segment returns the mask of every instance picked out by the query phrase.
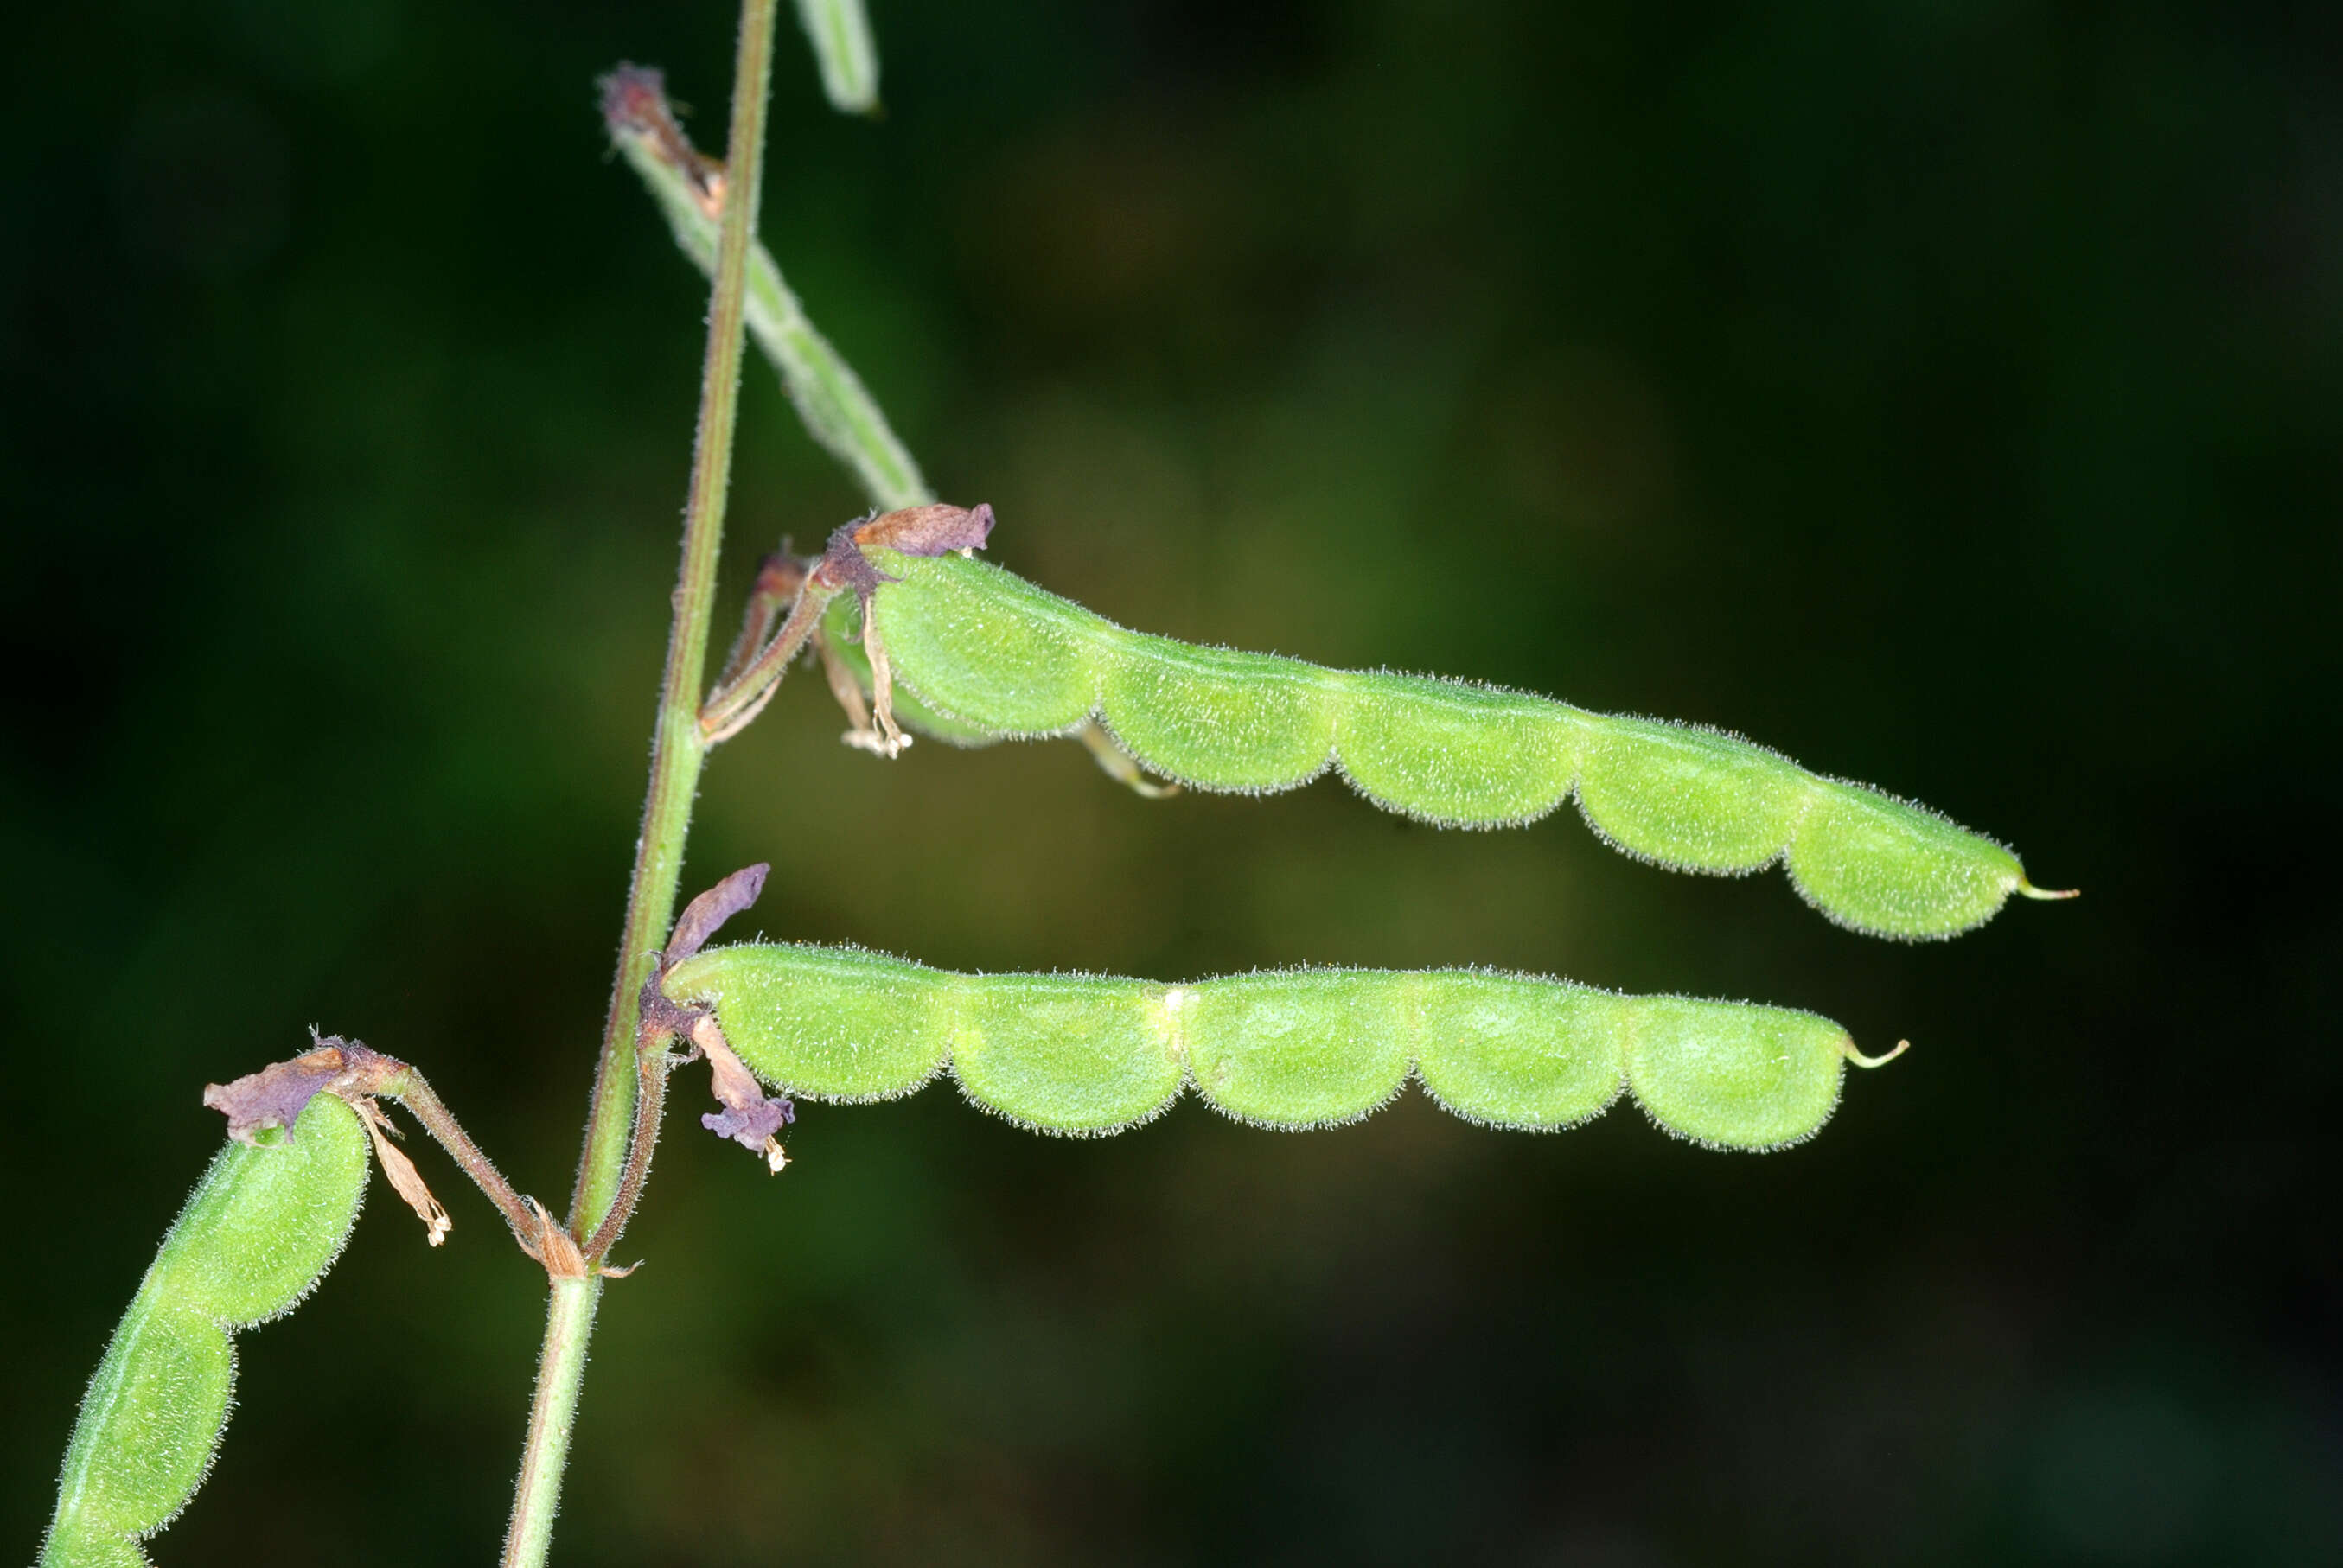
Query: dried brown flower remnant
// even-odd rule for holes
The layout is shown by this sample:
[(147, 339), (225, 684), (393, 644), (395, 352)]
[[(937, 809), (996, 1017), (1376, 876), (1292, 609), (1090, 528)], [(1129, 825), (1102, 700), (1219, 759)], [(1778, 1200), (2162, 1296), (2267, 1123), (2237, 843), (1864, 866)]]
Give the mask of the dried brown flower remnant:
[[(874, 597), (879, 588), (895, 579), (879, 568), (865, 551), (880, 548), (913, 557), (936, 557), (956, 551), (964, 557), (985, 546), (996, 520), (990, 505), (981, 502), (972, 509), (940, 503), (905, 508), (845, 525), (833, 532), (812, 579), (835, 592), (851, 588), (860, 598), (862, 614), (862, 645), (871, 673), (874, 729), (859, 725), (845, 737), (850, 743), (892, 759), (911, 743), (893, 719), (890, 663), (874, 609)], [(848, 704), (849, 716), (856, 717), (860, 703)]]
[(428, 1245), (440, 1246), (453, 1222), (431, 1191), (408, 1157), (390, 1141), (399, 1134), (373, 1097), (360, 1096), (349, 1101), (371, 1136), (373, 1146), (386, 1179), (427, 1226)]
[(864, 548), (883, 548), (913, 557), (937, 557), (954, 550), (965, 556), (985, 546), (996, 518), (989, 503), (980, 503), (972, 509), (944, 504), (934, 504), (887, 512), (854, 528), (854, 541)]
[(735, 871), (693, 899), (679, 917), (663, 954), (661, 968), (670, 967), (695, 954), (725, 921), (751, 906), (759, 898), (770, 869), (769, 864), (760, 862)]
[(427, 1225), (428, 1244), (438, 1247), (453, 1223), (407, 1155), (391, 1141), (398, 1133), (373, 1096), (381, 1091), (413, 1091), (416, 1086), (406, 1063), (336, 1036), (320, 1039), (313, 1032), (314, 1049), (299, 1057), (274, 1064), (226, 1084), (206, 1085), (203, 1102), (226, 1115), (232, 1138), (256, 1146), (266, 1131), (280, 1130), (288, 1141), (300, 1113), (318, 1092), (333, 1092), (350, 1105), (367, 1130), (385, 1178)]
[(723, 166), (696, 150), (681, 129), (664, 88), (663, 72), (624, 63), (602, 79), (602, 107), (607, 127), (613, 137), (632, 136), (649, 144), (661, 162), (679, 172), (691, 185), (697, 203), (710, 219), (720, 217), (725, 186)]
[(786, 1097), (768, 1097), (759, 1083), (726, 1040), (713, 1016), (702, 1013), (693, 1026), (690, 1036), (693, 1045), (710, 1063), (712, 1091), (725, 1110), (701, 1115), (702, 1127), (764, 1156), (769, 1171), (777, 1175), (788, 1162), (778, 1137), (780, 1128), (794, 1121), (794, 1103)]
[[(673, 1001), (660, 989), (666, 974), (675, 964), (696, 953), (724, 922), (753, 903), (760, 893), (770, 867), (760, 862), (731, 874), (692, 900), (679, 919), (642, 993), (639, 1051), (645, 1052), (644, 1070), (661, 1079), (672, 1066), (705, 1056), (711, 1068), (711, 1088), (723, 1110), (702, 1115), (702, 1126), (763, 1156), (770, 1171), (778, 1174), (787, 1161), (778, 1136), (781, 1128), (794, 1121), (794, 1105), (786, 1096), (769, 1097), (728, 1042), (709, 1010)], [(689, 1043), (689, 1053), (679, 1058), (665, 1055), (666, 1042), (679, 1039)]]
[(202, 1102), (227, 1116), (230, 1137), (249, 1145), (259, 1145), (265, 1132), (278, 1131), (289, 1141), (301, 1112), (317, 1092), (330, 1090), (347, 1099), (375, 1092), (406, 1069), (403, 1063), (339, 1037), (318, 1037), (313, 1032), (314, 1050), (296, 1058), (278, 1062), (225, 1084), (207, 1084)]
[(880, 548), (912, 557), (932, 558), (956, 551), (964, 555), (984, 547), (996, 520), (990, 505), (981, 503), (972, 509), (942, 503), (900, 509), (842, 525), (832, 532), (816, 573), (821, 583), (833, 589), (854, 588), (867, 601), (879, 587), (895, 579), (879, 569), (865, 552)]

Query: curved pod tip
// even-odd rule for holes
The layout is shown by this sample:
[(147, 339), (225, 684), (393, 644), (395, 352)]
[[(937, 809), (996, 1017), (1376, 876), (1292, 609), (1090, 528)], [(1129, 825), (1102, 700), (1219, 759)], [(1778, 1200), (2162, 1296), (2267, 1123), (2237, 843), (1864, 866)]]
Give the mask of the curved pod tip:
[(1848, 1061), (1858, 1068), (1872, 1069), (1882, 1067), (1898, 1059), (1910, 1049), (1911, 1041), (1900, 1039), (1893, 1048), (1884, 1052), (1874, 1055), (1863, 1053), (1850, 1039), (1842, 1043), (1842, 1050)]

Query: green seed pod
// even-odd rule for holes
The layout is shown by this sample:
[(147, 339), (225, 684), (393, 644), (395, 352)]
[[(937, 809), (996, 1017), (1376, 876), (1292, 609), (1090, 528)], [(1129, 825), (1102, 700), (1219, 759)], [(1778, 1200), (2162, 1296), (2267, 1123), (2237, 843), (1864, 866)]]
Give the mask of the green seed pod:
[[(1054, 736), (1071, 730), (1097, 709), (1105, 657), (1131, 636), (1091, 612), (986, 563), (956, 556), (914, 558), (882, 550), (876, 555), (881, 570), (900, 580), (881, 585), (877, 594), (888, 650), (900, 675), (908, 665), (921, 671), (918, 678), (904, 678), (918, 698), (937, 712), (993, 736)], [(900, 608), (905, 588), (912, 589), (909, 612)]]
[(228, 1333), (283, 1314), (303, 1299), (337, 1257), (355, 1221), (367, 1174), (367, 1137), (352, 1108), (331, 1094), (317, 1094), (302, 1112), (290, 1137), (266, 1148), (232, 1141), (215, 1160), (166, 1236), (85, 1393), (63, 1468), (57, 1505), (41, 1558), (44, 1568), (145, 1563), (136, 1543), (162, 1529), (185, 1505), (208, 1468), (227, 1414), (236, 1362)]
[[(1332, 761), (1339, 697), (1328, 673), (1292, 659), (1192, 646), (1158, 637), (1122, 633), (1111, 642), (1101, 704), (1102, 722), (1125, 749), (1153, 771), (1199, 789), (1225, 792), (1266, 792), (1292, 789), (1323, 772)], [(882, 625), (892, 634), (893, 614), (881, 608)]]
[(878, 108), (879, 64), (871, 29), (861, 0), (797, 0), (800, 20), (817, 58), (825, 92), (832, 106), (845, 113), (870, 114)]
[(1185, 1076), (1160, 988), (1133, 980), (1051, 975), (1001, 975), (962, 980), (954, 987), (951, 1068), (963, 1091), (973, 1101), (1028, 1127), (1074, 1134), (1110, 1133), (1150, 1120), (1168, 1107)]
[[(871, 691), (874, 683), (867, 655), (859, 645), (860, 608), (856, 596), (843, 593), (830, 605), (822, 622), (829, 652), (843, 665), (866, 695)], [(1002, 735), (947, 718), (927, 706), (916, 694), (898, 685), (894, 700), (894, 715), (906, 728), (958, 747), (972, 749), (992, 745), (1003, 739)]]
[(1338, 761), (1347, 780), (1372, 801), (1389, 809), (1444, 825), (1494, 828), (1525, 824), (1547, 815), (1568, 799), (1595, 729), (1591, 717), (1546, 699), (1464, 684), (1385, 673), (1342, 676), (1346, 698), (1338, 740)]
[[(759, 1073), (809, 1097), (850, 1102), (891, 1099), (915, 1091), (941, 1071), (952, 1036), (954, 989), (961, 977), (853, 948), (788, 948), (800, 961), (783, 966), (744, 964), (728, 973), (729, 990), (744, 1024), (737, 1037), (725, 1018), (727, 1038)], [(677, 972), (698, 973), (712, 955), (704, 953), (678, 966)], [(699, 1000), (671, 980), (667, 992), (677, 1000)], [(809, 994), (824, 1000), (818, 1008), (802, 1005)]]
[[(876, 549), (870, 559), (894, 578), (876, 590), (903, 723), (956, 744), (1082, 731), (1102, 718), (1139, 765), (1199, 789), (1254, 790), (1292, 788), (1332, 762), (1376, 803), (1443, 826), (1500, 827), (1534, 821), (1575, 792), (1590, 825), (1614, 846), (1668, 867), (1726, 874), (1752, 872), (1785, 857), (1799, 892), (1829, 918), (1857, 931), (1907, 940), (1946, 939), (1990, 920), (2011, 892), (2043, 898), (2008, 849), (1926, 810), (1860, 786), (1816, 776), (1765, 749), (1710, 730), (1586, 713), (1544, 699), (1413, 676), (1342, 674), (1138, 637), (1000, 569), (953, 555), (919, 560)], [(855, 470), (882, 508), (919, 508), (936, 499), (866, 390), (808, 320), (762, 246), (753, 246), (746, 310), (750, 330), (780, 369), (809, 432)], [(605, 82), (605, 115), (616, 145), (644, 176), (688, 256), (713, 275), (721, 170), (692, 149), (673, 119), (656, 73), (622, 69)], [(859, 5), (800, 0), (835, 98), (850, 105), (875, 74)], [(862, 608), (843, 598), (828, 621), (833, 648), (869, 690), (870, 663), (846, 646)]]
[(1181, 784), (1218, 792), (1293, 789), (1333, 765), (1376, 803), (1440, 825), (1489, 829), (1534, 821), (1575, 794), (1585, 819), (1609, 843), (1660, 866), (1714, 874), (1747, 874), (1785, 859), (1799, 891), (1828, 918), (1859, 931), (1910, 940), (1952, 937), (1989, 919), (2013, 891), (2036, 896), (2016, 856), (1994, 841), (1866, 787), (1820, 777), (1766, 749), (1722, 732), (1648, 719), (1596, 715), (1543, 698), (1420, 676), (1329, 671), (1292, 659), (1202, 648), (1127, 631), (989, 564), (950, 554), (918, 558), (879, 548), (870, 559), (887, 577), (872, 602), (909, 720), (953, 739), (1066, 734), (1096, 718), (1141, 766)]
[(1590, 988), (1499, 974), (1447, 970), (1422, 976), (1419, 1000), (1423, 1027), (1416, 1073), (1429, 1093), (1450, 1111), (1471, 1121), (1516, 1128), (1561, 1129), (1583, 1122), (1606, 1111), (1625, 1087), (1624, 1037), (1618, 1024), (1619, 996)]
[(1845, 1062), (1869, 1064), (1838, 1025), (1807, 1013), (1749, 1004), (1622, 996), (1567, 982), (1473, 970), (1392, 971), (1309, 970), (1233, 976), (1174, 986), (1127, 979), (1050, 975), (958, 975), (858, 950), (752, 943), (705, 950), (669, 970), (665, 990), (674, 1001), (713, 1008), (732, 1050), (765, 1081), (797, 1096), (862, 1101), (909, 1092), (949, 1064), (967, 1098), (1026, 1126), (1063, 1134), (1111, 1133), (1158, 1116), (1185, 1085), (1228, 1115), (1262, 1125), (1299, 1129), (1355, 1121), (1390, 1101), (1413, 1071), (1439, 1103), (1476, 1122), (1534, 1131), (1568, 1127), (1599, 1114), (1625, 1089), (1664, 1129), (1716, 1149), (1772, 1150), (1811, 1137), (1835, 1107)]
[(1173, 990), (1166, 1000), (1181, 1018), (1192, 1082), (1212, 1105), (1233, 1117), (1262, 1125), (1298, 1129), (1338, 1124), (1363, 1118), (1395, 1097), (1415, 1060), (1420, 1034), (1410, 994), (1413, 977), (1394, 972), (1328, 970), (1260, 973), (1212, 980)]

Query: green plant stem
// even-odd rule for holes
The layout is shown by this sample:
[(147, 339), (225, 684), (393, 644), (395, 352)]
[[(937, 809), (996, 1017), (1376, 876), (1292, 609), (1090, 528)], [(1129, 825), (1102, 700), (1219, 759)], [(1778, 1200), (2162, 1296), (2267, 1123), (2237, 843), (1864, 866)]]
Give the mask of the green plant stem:
[[(687, 506), (671, 632), (656, 725), (650, 779), (630, 885), (621, 949), (568, 1226), (573, 1238), (591, 1235), (608, 1215), (620, 1181), (637, 1105), (636, 1051), (640, 991), (673, 914), (693, 800), (705, 755), (699, 719), (735, 431), (743, 340), (743, 300), (760, 192), (764, 129), (773, 43), (775, 0), (743, 0), (729, 142), (725, 206), (709, 313), (699, 417)], [(536, 1568), (545, 1561), (600, 1281), (592, 1272), (600, 1259), (588, 1258), (586, 1279), (554, 1277), (538, 1379), (504, 1558), (505, 1568)]]
[[(938, 498), (853, 368), (810, 321), (769, 252), (759, 244), (751, 244), (746, 307), (748, 327), (780, 375), (793, 404), (809, 435), (856, 474), (870, 500), (885, 511), (930, 503)], [(721, 238), (718, 225), (699, 207), (693, 186), (681, 170), (663, 159), (656, 144), (640, 135), (618, 135), (618, 148), (643, 178), (685, 255), (711, 276), (720, 260)]]
[(636, 1087), (634, 1055), (640, 990), (672, 918), (693, 799), (706, 752), (698, 722), (734, 437), (743, 346), (743, 300), (760, 184), (763, 120), (769, 72), (775, 0), (744, 0), (723, 216), (704, 366), (700, 417), (688, 504), (672, 627), (655, 734), (651, 775), (630, 890), (621, 949), (569, 1220), (572, 1235), (582, 1239), (601, 1224), (618, 1188), (631, 1125)]
[(837, 592), (809, 580), (780, 630), (755, 658), (709, 699), (701, 718), (700, 730), (711, 746), (736, 730), (744, 715), (779, 678), (820, 624), (821, 617)]
[(540, 1564), (546, 1562), (594, 1317), (603, 1281), (590, 1277), (552, 1280), (547, 1325), (529, 1423), (530, 1437), (516, 1487), (513, 1511), (501, 1563), (503, 1568)]
[(622, 1231), (647, 1179), (657, 1140), (659, 1122), (663, 1111), (668, 1073), (671, 1070), (664, 1039), (639, 1043), (636, 1050), (638, 1080), (636, 1124), (618, 1186), (617, 1201), (581, 1247), (585, 1256), (598, 1261), (606, 1256)]
[(504, 1216), (517, 1236), (528, 1241), (536, 1234), (536, 1221), (524, 1200), (468, 1134), (421, 1075), (411, 1065), (403, 1067), (398, 1079), (380, 1091), (397, 1101), (458, 1164)]

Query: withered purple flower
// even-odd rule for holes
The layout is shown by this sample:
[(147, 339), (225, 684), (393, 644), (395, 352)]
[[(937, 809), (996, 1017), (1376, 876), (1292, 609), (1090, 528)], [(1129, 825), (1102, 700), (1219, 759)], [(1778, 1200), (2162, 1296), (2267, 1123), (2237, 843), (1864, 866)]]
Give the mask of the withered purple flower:
[(712, 1091), (725, 1110), (701, 1115), (702, 1127), (764, 1156), (771, 1172), (778, 1174), (788, 1161), (778, 1138), (780, 1128), (794, 1122), (794, 1103), (786, 1096), (768, 1097), (758, 1081), (726, 1040), (712, 1015), (702, 1014), (690, 1031), (693, 1044), (710, 1064)]
[(760, 862), (733, 872), (692, 900), (677, 920), (663, 955), (662, 968), (671, 967), (696, 954), (724, 922), (750, 907), (759, 898), (770, 869), (769, 863)]
[(290, 1142), (300, 1114), (316, 1093), (331, 1089), (347, 1099), (376, 1091), (405, 1065), (341, 1037), (318, 1037), (313, 1032), (313, 1050), (298, 1057), (273, 1064), (224, 1084), (207, 1084), (202, 1103), (226, 1115), (230, 1136), (248, 1145), (259, 1145), (264, 1132), (277, 1131)]
[(711, 1069), (711, 1089), (723, 1110), (701, 1116), (702, 1126), (761, 1155), (776, 1174), (788, 1162), (778, 1136), (781, 1128), (794, 1121), (794, 1104), (785, 1096), (769, 1097), (724, 1037), (714, 1015), (704, 1008), (679, 1003), (667, 997), (662, 988), (666, 974), (677, 964), (697, 953), (725, 921), (749, 907), (760, 894), (770, 867), (760, 862), (731, 874), (691, 900), (679, 919), (642, 993), (639, 1050), (663, 1052), (666, 1040), (679, 1038), (688, 1042), (689, 1053), (668, 1063), (706, 1058)]
[(603, 111), (607, 129), (613, 137), (631, 137), (649, 144), (658, 159), (680, 174), (690, 184), (696, 202), (705, 215), (713, 219), (721, 215), (725, 180), (722, 164), (694, 148), (679, 126), (665, 91), (663, 73), (658, 69), (623, 64), (601, 80)]
[[(846, 739), (851, 743), (891, 759), (910, 744), (892, 717), (891, 668), (873, 604), (878, 588), (897, 579), (879, 568), (865, 551), (882, 548), (907, 556), (931, 558), (955, 552), (966, 556), (985, 546), (996, 519), (988, 502), (970, 509), (941, 503), (904, 508), (844, 525), (833, 532), (812, 579), (833, 592), (851, 589), (858, 595), (862, 613), (861, 642), (870, 668), (875, 729), (858, 724)], [(859, 715), (860, 698), (846, 704), (850, 717)]]

